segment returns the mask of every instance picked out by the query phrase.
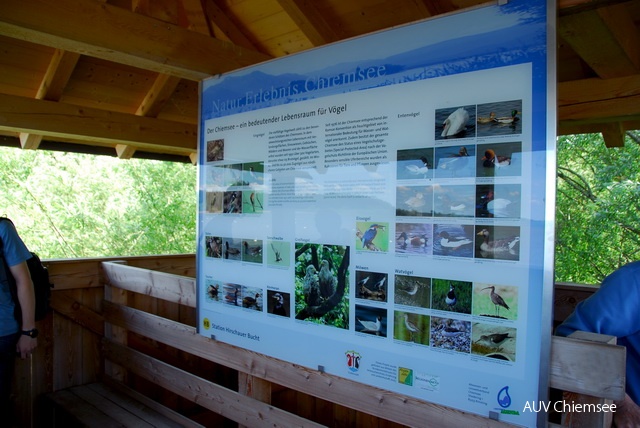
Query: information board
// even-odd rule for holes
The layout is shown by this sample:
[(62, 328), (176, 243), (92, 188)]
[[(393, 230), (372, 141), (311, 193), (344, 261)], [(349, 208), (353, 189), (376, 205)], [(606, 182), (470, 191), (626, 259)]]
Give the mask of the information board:
[(371, 34), (207, 79), (201, 85), (197, 275), (199, 333), (207, 337), (369, 385), (521, 425), (535, 426), (537, 417), (526, 404), (540, 399), (539, 391), (545, 390), (548, 352), (552, 280), (553, 192), (555, 117), (555, 75), (549, 72), (547, 5), (544, 1), (512, 1)]

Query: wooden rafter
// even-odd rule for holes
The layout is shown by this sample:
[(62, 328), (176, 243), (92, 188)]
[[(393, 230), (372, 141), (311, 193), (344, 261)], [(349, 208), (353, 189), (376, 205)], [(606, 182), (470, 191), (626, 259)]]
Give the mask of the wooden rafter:
[(214, 29), (214, 35), (219, 39), (230, 42), (242, 47), (253, 50), (258, 50), (254, 44), (237, 26), (213, 0), (204, 0), (205, 10), (205, 14), (210, 24)]
[(111, 5), (79, 0), (3, 0), (0, 4), (0, 34), (40, 44), (85, 54), (112, 61), (197, 81), (210, 76), (267, 60), (269, 57), (261, 53), (208, 37), (172, 24), (158, 25), (158, 21)]
[(612, 6), (563, 16), (559, 20), (558, 33), (580, 56), (594, 71), (600, 78), (613, 78), (632, 75), (640, 73), (640, 42), (635, 25), (628, 13), (625, 4)]
[(333, 28), (316, 9), (312, 0), (278, 0), (279, 4), (314, 46), (319, 46), (340, 40)]

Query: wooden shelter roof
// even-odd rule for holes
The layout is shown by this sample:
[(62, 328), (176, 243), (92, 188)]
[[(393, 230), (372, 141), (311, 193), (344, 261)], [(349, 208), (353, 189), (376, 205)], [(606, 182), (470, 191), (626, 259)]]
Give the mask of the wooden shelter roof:
[[(0, 5), (0, 144), (70, 151), (114, 153), (123, 158), (139, 156), (193, 160), (197, 144), (198, 102), (198, 81), (209, 76), (337, 41), (442, 14), (486, 4), (481, 0), (81, 0), (1, 0)], [(602, 132), (608, 146), (622, 145), (625, 130), (640, 129), (640, 1), (590, 0), (558, 0), (557, 42), (558, 134)]]

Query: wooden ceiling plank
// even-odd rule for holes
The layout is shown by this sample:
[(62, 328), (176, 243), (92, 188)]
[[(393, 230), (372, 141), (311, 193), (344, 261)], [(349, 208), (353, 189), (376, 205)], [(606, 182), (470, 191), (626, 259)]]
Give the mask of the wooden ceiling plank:
[(451, 12), (457, 10), (457, 7), (449, 0), (421, 0), (429, 12), (430, 16), (434, 16)]
[(60, 138), (68, 138), (105, 143), (114, 145), (121, 144), (128, 145), (138, 148), (152, 148), (167, 153), (179, 153), (187, 155), (196, 152), (197, 140), (197, 126), (193, 125), (96, 109), (75, 106), (62, 103), (0, 94), (0, 130), (33, 133)]
[(137, 116), (145, 116), (156, 117), (162, 108), (172, 95), (179, 83), (181, 79), (177, 77), (170, 76), (165, 74), (159, 74), (135, 113)]
[(0, 4), (0, 34), (36, 43), (67, 50), (197, 81), (210, 76), (268, 60), (268, 56), (230, 43), (217, 40), (172, 24), (166, 23), (110, 5), (80, 0), (3, 0)]
[(622, 98), (636, 95), (640, 95), (640, 74), (632, 76), (608, 79), (592, 78), (558, 83), (558, 92), (557, 94), (558, 104), (562, 106), (608, 99)]
[(276, 0), (314, 46), (319, 46), (337, 41), (340, 39), (333, 28), (316, 9), (312, 1), (308, 0)]
[(558, 105), (558, 116), (560, 121), (576, 121), (580, 123), (590, 123), (620, 121), (633, 121), (640, 120), (640, 95), (637, 95), (620, 98), (616, 98), (575, 104), (563, 105)]
[[(613, 78), (637, 74), (640, 70), (638, 64), (638, 41), (637, 30), (629, 14), (625, 12), (626, 6), (622, 4), (603, 9), (591, 10), (581, 13), (566, 15), (558, 19), (558, 33), (573, 49), (595, 72), (600, 78)], [(635, 38), (635, 43), (628, 40)]]
[(242, 47), (252, 50), (257, 50), (256, 46), (213, 0), (205, 0), (205, 13), (207, 18), (214, 29), (215, 36), (223, 40), (228, 41)]

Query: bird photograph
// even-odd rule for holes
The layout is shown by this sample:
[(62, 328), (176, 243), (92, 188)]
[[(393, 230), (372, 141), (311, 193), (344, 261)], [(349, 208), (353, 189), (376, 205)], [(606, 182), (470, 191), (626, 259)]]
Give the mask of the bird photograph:
[(431, 279), (426, 277), (422, 277), (406, 275), (395, 275), (394, 280), (394, 303), (397, 305), (402, 305), (415, 307), (419, 307), (427, 309), (431, 307)]
[(241, 291), (242, 287), (240, 285), (229, 283), (225, 283), (222, 288), (223, 290), (223, 303), (228, 304), (226, 305), (236, 306), (240, 307), (242, 305), (241, 296), (242, 298)]
[(507, 260), (520, 260), (520, 228), (516, 226), (486, 226), (476, 226), (475, 258)]
[(242, 213), (242, 191), (225, 191), (223, 198), (223, 210), (225, 214), (238, 214)]
[(263, 260), (263, 240), (243, 240), (242, 245), (242, 261), (250, 263), (257, 263), (261, 264)]
[(387, 311), (383, 308), (378, 308), (361, 305), (355, 305), (355, 330), (357, 333), (361, 333), (383, 337), (387, 337)]
[(264, 162), (252, 162), (250, 163), (246, 163), (242, 165), (243, 175), (243, 181), (244, 185), (255, 186), (264, 185)]
[(516, 362), (516, 355), (517, 330), (512, 327), (499, 326), (481, 323), (473, 323), (472, 328), (472, 341), (471, 352), (472, 354)]
[(388, 233), (388, 223), (356, 222), (356, 250), (382, 251), (384, 252), (388, 251), (389, 244)]
[(433, 255), (438, 256), (461, 257), (472, 258), (474, 254), (474, 225), (446, 224), (435, 224), (433, 227), (433, 234), (434, 238), (433, 247)]
[(487, 218), (520, 218), (521, 214), (521, 184), (491, 184), (489, 185), (478, 185), (476, 189), (476, 217)]
[(388, 280), (388, 274), (384, 273), (366, 271), (356, 270), (355, 275), (355, 279), (356, 283), (355, 288), (356, 298), (377, 301), (386, 302), (388, 294), (387, 290)]
[(205, 195), (205, 208), (208, 213), (223, 213), (223, 193), (216, 191), (207, 191)]
[(220, 288), (220, 284), (216, 282), (210, 283), (207, 281), (206, 290), (206, 292), (205, 296), (207, 301), (215, 302), (219, 302), (221, 297)]
[(435, 163), (436, 167), (434, 171), (434, 178), (452, 178), (475, 177), (475, 155), (476, 157), (475, 145), (469, 145), (457, 146), (439, 147), (435, 148)]
[(433, 164), (434, 148), (420, 148), (416, 149), (397, 150), (397, 162), (396, 176), (397, 180), (406, 180), (429, 179), (433, 178)]
[(258, 311), (262, 311), (263, 305), (263, 290), (259, 288), (254, 287), (250, 287), (242, 286), (242, 307), (248, 309), (252, 309)]
[(395, 252), (399, 254), (416, 255), (424, 256), (432, 254), (433, 237), (431, 224), (417, 223), (396, 223), (395, 228)]
[(219, 139), (215, 140), (207, 141), (206, 145), (207, 151), (207, 162), (211, 162), (224, 160), (224, 139)]
[(494, 102), (477, 105), (478, 124), (477, 133), (477, 137), (487, 137), (505, 135), (513, 135), (522, 133), (522, 100), (513, 100)]
[(438, 185), (434, 187), (434, 204), (433, 209), (435, 217), (474, 217), (475, 213), (475, 204), (476, 190), (474, 185)]
[(430, 317), (427, 315), (412, 313), (401, 311), (394, 311), (394, 328), (393, 339), (406, 342), (411, 342), (417, 344), (427, 346), (429, 345), (429, 337)]
[(439, 310), (467, 314), (471, 314), (472, 306), (472, 282), (433, 278), (432, 280), (431, 307), (434, 310)]
[(242, 186), (245, 184), (243, 179), (242, 164), (231, 164), (222, 166), (224, 169), (224, 186), (231, 187), (238, 186)]
[[(242, 212), (246, 214), (258, 214), (263, 212), (263, 206), (264, 192), (260, 191), (244, 191), (243, 206)], [(248, 193), (248, 199), (246, 196)]]
[(346, 329), (349, 327), (349, 247), (337, 245), (308, 243), (296, 243), (295, 250), (295, 319), (304, 320), (318, 324)]
[(223, 249), (222, 242), (222, 238), (220, 237), (207, 235), (205, 238), (205, 249), (206, 257), (215, 258), (221, 258)]
[(444, 349), (464, 353), (470, 353), (471, 349), (471, 322), (455, 319), (436, 317), (432, 316), (430, 330), (430, 345), (434, 348)]
[(272, 240), (274, 241), (267, 241), (267, 245), (265, 246), (266, 258), (266, 263), (271, 266), (282, 267), (282, 268), (290, 266), (290, 251), (291, 246), (289, 242)]
[(232, 238), (223, 238), (224, 243), (223, 250), (223, 255), (224, 259), (231, 260), (235, 260), (239, 261), (242, 260), (242, 252), (241, 248), (242, 244), (241, 240)]
[(476, 148), (477, 152), (476, 161), (476, 177), (482, 178), (485, 177), (515, 177), (521, 175), (522, 157), (522, 142), (507, 142), (505, 143), (500, 143), (478, 144)]
[(290, 309), (289, 310), (290, 300), (290, 293), (280, 292), (282, 291), (267, 290), (267, 312), (270, 314), (277, 315), (283, 317), (289, 317)]
[(396, 216), (408, 216), (431, 217), (433, 214), (433, 186), (396, 186)]
[(508, 320), (516, 320), (518, 316), (518, 287), (506, 285), (499, 285), (483, 283), (475, 283), (473, 286), (473, 299), (472, 314), (490, 318)]
[(462, 138), (475, 137), (476, 123), (476, 109), (475, 105), (469, 105), (450, 108), (438, 109), (435, 112), (436, 131), (435, 136), (436, 140), (440, 139), (457, 138)]

